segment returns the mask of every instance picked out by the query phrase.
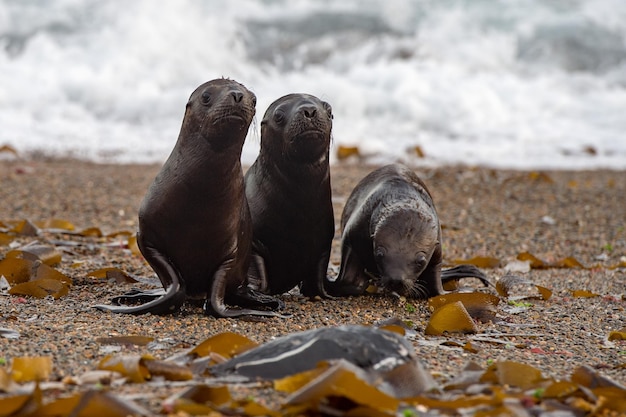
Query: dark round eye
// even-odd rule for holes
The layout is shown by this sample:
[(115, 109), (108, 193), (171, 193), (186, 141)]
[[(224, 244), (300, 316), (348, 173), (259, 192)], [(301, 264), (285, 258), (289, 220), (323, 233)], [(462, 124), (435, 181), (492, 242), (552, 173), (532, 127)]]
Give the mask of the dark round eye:
[(207, 103), (208, 105), (211, 99), (211, 96), (209, 92), (208, 91), (204, 91), (201, 96), (202, 103), (206, 105)]
[(425, 265), (426, 263), (426, 258), (424, 254), (418, 254), (414, 262), (417, 267), (421, 267)]
[(255, 108), (257, 103), (257, 99), (256, 95), (252, 94), (251, 93), (252, 97), (252, 104)]
[(381, 247), (375, 248), (374, 255), (377, 260), (380, 260), (384, 258), (385, 254), (385, 249)]
[(274, 114), (273, 118), (275, 123), (280, 124), (284, 122), (285, 116), (284, 112), (280, 110), (277, 110)]
[(333, 119), (332, 109), (331, 105), (326, 102), (323, 102), (323, 106), (325, 109), (327, 113), (329, 118), (332, 119)]

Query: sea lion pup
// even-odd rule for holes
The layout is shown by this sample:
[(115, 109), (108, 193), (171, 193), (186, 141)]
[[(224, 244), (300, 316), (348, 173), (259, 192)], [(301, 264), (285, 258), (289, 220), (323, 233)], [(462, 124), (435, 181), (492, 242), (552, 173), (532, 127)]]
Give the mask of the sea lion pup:
[(426, 298), (443, 294), (442, 279), (449, 280), (465, 277), (476, 277), (485, 282), (487, 278), (476, 268), (465, 264), (442, 272), (441, 227), (431, 195), (423, 181), (411, 169), (399, 164), (391, 164), (375, 170), (362, 179), (353, 190), (346, 203), (341, 218), (342, 236), (341, 247), (342, 257), (340, 271), (335, 281), (327, 283), (328, 293), (335, 296), (356, 295), (363, 294), (371, 278), (375, 279), (382, 288), (411, 298)]
[[(216, 79), (201, 85), (192, 93), (187, 105), (180, 133), (175, 147), (148, 190), (139, 210), (138, 247), (159, 278), (165, 290), (134, 292), (112, 299), (117, 305), (96, 305), (98, 309), (120, 313), (141, 314), (145, 313), (162, 314), (177, 311), (187, 298), (204, 299), (204, 313), (222, 317), (249, 315), (274, 316), (275, 312), (228, 307), (226, 302), (245, 306), (265, 304), (266, 299), (260, 301), (248, 290), (245, 284), (249, 261), (252, 230), (249, 211), (245, 196), (243, 174), (240, 159), (243, 144), (255, 112), (256, 96), (236, 80)], [(120, 302), (150, 300), (146, 304), (135, 306), (121, 306)], [(268, 305), (276, 306), (275, 300)]]
[(324, 288), (334, 230), (334, 221), (331, 195), (329, 157), (332, 123), (332, 110), (330, 105), (314, 96), (306, 94), (289, 94), (273, 102), (267, 110), (261, 123), (261, 146), (259, 155), (245, 175), (245, 188), (253, 223), (253, 257), (249, 274), (249, 282), (252, 287), (266, 294), (281, 294), (299, 285), (301, 294), (309, 297), (326, 295)]

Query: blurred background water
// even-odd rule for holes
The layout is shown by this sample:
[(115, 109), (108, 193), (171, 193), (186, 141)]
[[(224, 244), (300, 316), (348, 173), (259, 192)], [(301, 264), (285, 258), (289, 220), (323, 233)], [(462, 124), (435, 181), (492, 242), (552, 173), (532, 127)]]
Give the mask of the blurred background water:
[[(252, 163), (259, 149), (259, 122), (270, 102), (291, 91), (311, 93), (331, 103), (334, 111), (334, 146), (356, 146), (374, 162), (400, 160), (430, 165), (461, 163), (512, 168), (626, 168), (626, 0), (275, 0), (169, 0), (158, 2), (147, 0), (0, 0), (0, 145), (9, 144), (21, 152), (37, 151), (101, 161), (126, 162), (163, 162), (174, 145), (189, 95), (202, 82), (222, 76), (239, 80), (258, 95), (257, 118), (244, 147), (243, 162)], [(418, 160), (414, 150), (418, 145), (427, 157)]]

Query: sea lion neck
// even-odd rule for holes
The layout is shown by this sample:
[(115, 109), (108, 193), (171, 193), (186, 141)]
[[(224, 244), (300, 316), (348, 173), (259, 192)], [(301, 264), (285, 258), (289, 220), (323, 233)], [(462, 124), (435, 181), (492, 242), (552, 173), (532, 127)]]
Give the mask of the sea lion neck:
[(220, 154), (220, 157), (227, 158), (239, 158), (241, 153), (247, 132), (234, 131), (230, 131), (223, 125), (219, 129), (213, 128), (206, 128), (202, 130), (194, 129), (190, 127), (183, 126), (178, 140), (187, 146), (195, 149), (198, 154), (198, 158), (202, 155), (208, 152)]
[(330, 179), (330, 170), (328, 162), (330, 154), (326, 153), (318, 162), (305, 164), (286, 158), (282, 158), (280, 162), (276, 164), (276, 159), (271, 152), (267, 152), (262, 149), (258, 157), (261, 163), (270, 174), (270, 176), (276, 180), (280, 179), (283, 183), (298, 183), (307, 187), (328, 183)]

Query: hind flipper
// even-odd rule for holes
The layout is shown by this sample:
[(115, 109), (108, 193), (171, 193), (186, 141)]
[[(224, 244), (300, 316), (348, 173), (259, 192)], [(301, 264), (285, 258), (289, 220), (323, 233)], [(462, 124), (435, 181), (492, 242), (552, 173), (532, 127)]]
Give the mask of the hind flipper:
[(259, 254), (253, 251), (251, 255), (251, 260), (247, 274), (247, 281), (248, 287), (256, 291), (261, 292), (267, 292), (268, 286), (268, 281), (266, 268), (264, 258)]
[(326, 292), (330, 295), (339, 297), (344, 296), (355, 296), (362, 295), (365, 291), (369, 283), (369, 279), (365, 273), (365, 268), (362, 264), (350, 245), (344, 244), (342, 248), (342, 256), (339, 274), (334, 281), (326, 280), (324, 284)]
[(330, 299), (334, 298), (326, 289), (326, 283), (329, 282), (327, 278), (327, 273), (330, 257), (330, 250), (321, 255), (315, 270), (303, 280), (300, 289), (301, 294), (307, 297), (313, 298), (314, 297), (319, 296), (323, 298)]
[(484, 286), (493, 286), (493, 283), (487, 279), (486, 275), (478, 268), (476, 266), (468, 264), (463, 264), (441, 271), (441, 280), (444, 284), (449, 282), (458, 280), (464, 278), (477, 278), (482, 282)]
[(247, 316), (279, 317), (284, 318), (288, 316), (272, 311), (257, 310), (249, 308), (230, 307), (226, 305), (226, 296), (241, 300), (245, 300), (245, 304), (257, 302), (257, 306), (259, 300), (250, 295), (254, 291), (246, 287), (240, 287), (246, 289), (233, 294), (227, 294), (229, 280), (233, 280), (232, 273), (232, 265), (236, 262), (232, 259), (229, 259), (220, 266), (213, 277), (211, 288), (203, 307), (205, 314), (225, 318)]
[[(141, 300), (142, 293), (153, 300), (137, 306), (105, 305), (95, 305), (94, 308), (105, 311), (110, 311), (115, 313), (132, 314), (136, 315), (149, 313), (154, 314), (165, 314), (172, 313), (179, 310), (186, 298), (184, 285), (179, 273), (166, 256), (162, 255), (157, 249), (143, 245), (141, 248), (145, 258), (156, 273), (164, 287), (164, 290), (148, 290), (136, 294), (137, 300)], [(163, 291), (163, 295), (155, 299), (156, 291)], [(112, 299), (122, 301), (126, 299), (124, 295)], [(132, 300), (135, 295), (131, 295), (129, 300)]]

